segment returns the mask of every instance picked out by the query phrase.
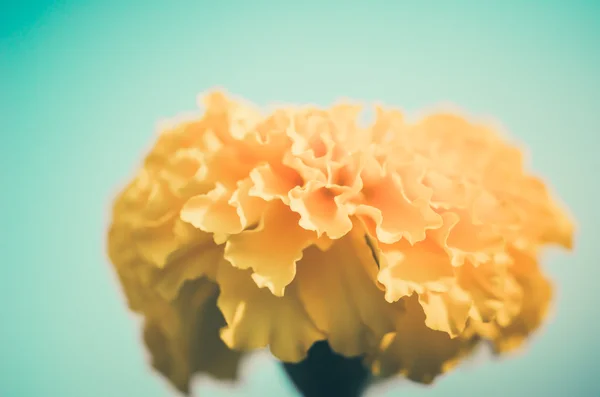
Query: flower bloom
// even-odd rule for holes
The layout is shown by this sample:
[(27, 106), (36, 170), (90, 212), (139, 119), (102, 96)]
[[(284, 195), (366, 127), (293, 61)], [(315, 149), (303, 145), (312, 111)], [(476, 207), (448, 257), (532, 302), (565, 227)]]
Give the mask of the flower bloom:
[(362, 355), (373, 373), (382, 377), (403, 374), (414, 381), (429, 382), (458, 362), (481, 340), (489, 340), (498, 353), (516, 348), (544, 319), (553, 290), (536, 261), (541, 247), (548, 244), (572, 245), (573, 225), (551, 196), (543, 182), (525, 172), (522, 152), (490, 129), (453, 114), (432, 114), (412, 124), (398, 110), (378, 108), (372, 125), (364, 126), (358, 122), (361, 107), (342, 103), (325, 110), (314, 107), (280, 107), (266, 114), (250, 104), (214, 91), (203, 98), (204, 112), (200, 118), (165, 127), (133, 180), (115, 200), (108, 242), (109, 254), (123, 286), (130, 308), (144, 317), (144, 337), (155, 367), (183, 392), (188, 391), (191, 375), (202, 371), (220, 379), (235, 378), (241, 353), (267, 347), (277, 359), (290, 363), (302, 360), (314, 342), (326, 339), (334, 351), (345, 356)]

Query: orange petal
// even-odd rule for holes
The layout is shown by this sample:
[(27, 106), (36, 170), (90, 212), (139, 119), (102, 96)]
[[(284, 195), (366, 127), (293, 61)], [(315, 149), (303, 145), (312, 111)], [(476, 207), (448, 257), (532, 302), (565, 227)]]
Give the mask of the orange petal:
[(227, 235), (238, 233), (243, 229), (241, 221), (236, 208), (228, 202), (230, 202), (232, 192), (228, 190), (221, 184), (217, 184), (215, 188), (206, 194), (193, 197), (188, 200), (181, 211), (181, 219), (186, 222), (203, 231), (215, 234), (215, 241), (221, 243), (225, 240)]
[(319, 181), (325, 183), (327, 179), (325, 173), (325, 169), (317, 166), (307, 164), (303, 157), (294, 156), (288, 151), (283, 157), (282, 162), (285, 166), (296, 171), (303, 181), (307, 182), (312, 180), (313, 181)]
[(141, 310), (146, 295), (158, 293), (167, 301), (173, 300), (184, 283), (189, 280), (193, 280), (206, 276), (213, 280), (216, 276), (216, 265), (223, 252), (222, 248), (217, 247), (208, 234), (201, 232), (187, 224), (180, 222), (184, 229), (191, 228), (200, 234), (193, 240), (188, 240), (184, 243), (176, 238), (177, 227), (163, 230), (164, 234), (155, 234), (155, 240), (160, 243), (161, 238), (166, 237), (168, 241), (173, 241), (173, 245), (156, 244), (166, 250), (161, 255), (160, 268), (156, 263), (148, 259), (148, 251), (140, 251), (140, 244), (135, 243), (138, 238), (131, 229), (124, 225), (116, 223), (111, 226), (109, 233), (108, 245), (109, 255), (124, 285), (125, 290), (133, 310)]
[(347, 356), (356, 356), (364, 353), (386, 333), (392, 329), (395, 314), (391, 305), (384, 300), (383, 292), (378, 289), (375, 283), (377, 264), (362, 232), (354, 231), (336, 242), (325, 252), (313, 247), (307, 249), (303, 258), (298, 265), (298, 292), (306, 310), (320, 330), (326, 334), (329, 343), (334, 351)]
[(503, 309), (506, 283), (507, 273), (506, 264), (500, 264), (493, 262), (489, 262), (478, 266), (468, 263), (457, 269), (458, 284), (465, 290), (468, 291), (473, 303), (470, 315), (471, 317), (483, 322), (488, 322), (495, 318), (498, 313)]
[(460, 208), (466, 207), (468, 202), (469, 190), (465, 181), (459, 178), (452, 178), (442, 172), (434, 170), (428, 170), (423, 181), (424, 185), (432, 189), (431, 205), (435, 208), (445, 209)]
[(216, 279), (216, 272), (217, 266), (223, 255), (223, 248), (215, 245), (211, 241), (211, 244), (196, 247), (180, 254), (181, 256), (173, 259), (162, 271), (154, 276), (153, 286), (160, 295), (166, 300), (170, 301), (177, 297), (180, 290), (186, 281), (196, 280), (204, 276), (213, 281)]
[(235, 208), (243, 229), (250, 227), (258, 222), (267, 205), (266, 201), (261, 198), (253, 196), (250, 193), (254, 185), (252, 180), (249, 177), (237, 183), (238, 188), (232, 195), (228, 203)]
[[(371, 218), (376, 224), (376, 234), (379, 241), (388, 244), (392, 244), (404, 237), (412, 244), (425, 239), (426, 230), (440, 227), (442, 223), (442, 218), (432, 210), (428, 203), (429, 197), (420, 197), (413, 200), (409, 199), (407, 191), (399, 175), (388, 172), (386, 176), (379, 184), (364, 191), (367, 204), (357, 206), (356, 214)], [(417, 193), (416, 190), (409, 193)]]
[(503, 238), (493, 226), (489, 224), (485, 224), (475, 221), (466, 211), (458, 210), (454, 210), (451, 212), (446, 212), (442, 214), (444, 221), (448, 226), (449, 231), (441, 242), (449, 255), (453, 266), (461, 266), (467, 261), (475, 265), (487, 262), (492, 261), (495, 255), (505, 252), (505, 242)]
[(234, 266), (240, 269), (254, 269), (253, 278), (260, 287), (268, 287), (271, 292), (278, 296), (283, 296), (285, 287), (292, 282), (296, 273), (296, 263), (302, 258), (303, 250), (316, 240), (316, 235), (312, 232), (307, 231), (298, 226), (299, 216), (281, 202), (272, 202), (265, 212), (259, 224), (255, 229), (243, 231), (239, 234), (231, 236), (225, 246), (225, 258)]
[(131, 232), (132, 243), (141, 258), (159, 268), (164, 268), (172, 259), (172, 257), (177, 257), (181, 252), (191, 247), (206, 244), (210, 241), (210, 235), (194, 228), (178, 219), (176, 214), (171, 220), (157, 227), (134, 227)]
[(235, 379), (241, 353), (230, 350), (219, 338), (219, 329), (226, 323), (216, 305), (218, 289), (214, 283), (202, 279), (188, 284), (183, 288), (176, 301), (168, 304), (157, 299), (149, 311), (145, 312), (144, 340), (152, 357), (152, 365), (183, 393), (188, 393), (191, 379), (195, 373), (204, 372), (221, 379)]
[(513, 289), (514, 295), (506, 298), (516, 300), (522, 296), (517, 313), (509, 317), (507, 321), (502, 322), (496, 321), (486, 324), (478, 324), (476, 327), (480, 334), (491, 341), (497, 353), (506, 353), (519, 348), (528, 337), (540, 327), (547, 315), (553, 294), (552, 285), (542, 273), (535, 257), (532, 253), (513, 251), (514, 263), (510, 266), (509, 270), (518, 286), (518, 290)]
[(459, 338), (452, 339), (447, 333), (430, 329), (424, 324), (425, 318), (422, 308), (415, 297), (403, 299), (404, 305), (400, 305), (400, 315), (395, 325), (395, 330), (382, 339), (379, 352), (371, 356), (367, 360), (370, 364), (374, 374), (383, 378), (399, 374), (403, 374), (413, 381), (424, 383), (431, 383), (435, 377), (451, 369), (458, 361), (469, 353), (475, 345), (475, 339), (466, 340)]
[(315, 326), (304, 309), (297, 296), (296, 283), (289, 284), (284, 297), (277, 297), (266, 289), (258, 287), (252, 280), (250, 272), (237, 269), (227, 263), (223, 263), (219, 268), (217, 278), (221, 289), (218, 304), (227, 322), (227, 327), (222, 330), (221, 335), (223, 340), (230, 348), (244, 351), (257, 349), (269, 346), (273, 355), (285, 362), (297, 362), (305, 358), (308, 350), (314, 342), (324, 339), (324, 335)]
[(377, 280), (386, 287), (385, 297), (388, 302), (394, 302), (404, 297), (409, 296), (416, 292), (420, 294), (430, 290), (440, 292), (447, 291), (449, 283), (454, 279), (454, 273), (448, 257), (445, 251), (430, 241), (426, 240), (411, 246), (404, 241), (385, 247), (381, 252), (381, 268)]
[(321, 183), (313, 181), (309, 181), (304, 187), (296, 187), (289, 192), (290, 204), (290, 208), (300, 215), (299, 225), (305, 229), (317, 232), (318, 237), (325, 233), (330, 239), (339, 239), (349, 232), (352, 228), (352, 222), (350, 219), (348, 211), (338, 199), (332, 189), (328, 189)]
[(279, 199), (288, 204), (288, 194), (291, 189), (298, 185), (304, 183), (297, 172), (292, 169), (283, 166), (276, 168), (269, 164), (264, 164), (257, 167), (250, 172), (250, 177), (254, 185), (248, 193), (253, 196), (262, 198), (263, 200), (268, 201)]
[(464, 331), (471, 308), (472, 300), (468, 293), (455, 284), (451, 284), (450, 289), (446, 292), (427, 291), (419, 296), (419, 302), (423, 308), (426, 316), (425, 323), (430, 329), (446, 332), (452, 337), (456, 337)]

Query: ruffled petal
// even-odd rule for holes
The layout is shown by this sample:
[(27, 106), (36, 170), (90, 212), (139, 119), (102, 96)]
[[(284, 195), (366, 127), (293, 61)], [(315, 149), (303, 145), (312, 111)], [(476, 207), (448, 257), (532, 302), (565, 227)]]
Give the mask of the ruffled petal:
[(251, 171), (250, 175), (253, 185), (250, 189), (249, 194), (253, 196), (261, 198), (266, 201), (278, 199), (287, 204), (289, 202), (288, 195), (289, 191), (299, 185), (303, 184), (302, 178), (296, 171), (290, 168), (283, 166), (277, 168), (272, 165), (267, 163), (259, 166)]
[(506, 291), (505, 301), (513, 300), (513, 313), (504, 321), (495, 321), (484, 324), (475, 324), (475, 328), (482, 336), (491, 341), (496, 353), (506, 353), (519, 348), (528, 337), (540, 327), (548, 312), (553, 294), (552, 285), (541, 272), (534, 254), (513, 250), (511, 253), (514, 258), (514, 263), (508, 268), (518, 288), (513, 285), (511, 290)]
[(389, 302), (394, 302), (404, 297), (410, 296), (415, 292), (420, 294), (430, 290), (440, 292), (447, 291), (454, 277), (454, 272), (447, 256), (443, 250), (427, 240), (412, 247), (408, 243), (402, 242), (385, 248), (381, 253), (381, 269), (378, 276), (378, 281), (386, 287), (385, 299)]
[(289, 192), (290, 204), (290, 208), (300, 215), (299, 225), (306, 229), (317, 232), (318, 237), (325, 233), (330, 239), (338, 239), (344, 236), (351, 230), (353, 225), (348, 211), (343, 204), (339, 202), (336, 189), (327, 188), (324, 184), (310, 180), (304, 187), (296, 187)]
[(425, 323), (431, 329), (445, 332), (452, 337), (460, 335), (465, 329), (472, 305), (472, 299), (468, 293), (455, 283), (449, 286), (449, 290), (444, 292), (431, 291), (427, 291), (419, 295), (419, 302), (423, 308), (426, 316)]
[(173, 218), (159, 227), (149, 228), (132, 227), (132, 242), (135, 246), (136, 250), (143, 259), (159, 268), (164, 268), (170, 262), (189, 249), (201, 245), (205, 245), (211, 242), (211, 237), (210, 235), (192, 227), (174, 216)]
[(195, 227), (206, 232), (213, 233), (217, 242), (222, 244), (228, 235), (241, 232), (243, 228), (242, 223), (236, 208), (230, 202), (232, 192), (222, 185), (218, 183), (215, 188), (206, 194), (193, 197), (186, 202), (181, 211), (181, 219), (191, 224)]
[(109, 229), (108, 236), (108, 255), (114, 266), (122, 286), (129, 306), (134, 311), (141, 311), (145, 307), (148, 296), (156, 295), (151, 289), (147, 287), (148, 283), (143, 281), (159, 272), (158, 268), (148, 263), (141, 259), (132, 242), (131, 230), (120, 225), (113, 224)]
[(273, 202), (266, 210), (258, 226), (254, 229), (245, 231), (239, 234), (231, 236), (225, 246), (224, 257), (234, 266), (240, 269), (253, 269), (253, 278), (259, 287), (267, 287), (274, 295), (283, 296), (286, 286), (292, 282), (296, 273), (296, 263), (302, 258), (303, 250), (316, 240), (316, 235), (312, 232), (307, 231), (298, 226), (299, 216), (282, 203)]
[(324, 332), (332, 349), (341, 354), (348, 356), (357, 356), (366, 352), (386, 333), (392, 330), (395, 314), (392, 305), (384, 300), (383, 292), (377, 288), (375, 281), (377, 266), (372, 253), (365, 239), (365, 234), (358, 229), (333, 243), (325, 252), (315, 247), (308, 248), (298, 265), (297, 284), (298, 292), (306, 310), (318, 328)]
[(466, 340), (459, 338), (452, 339), (447, 333), (430, 329), (424, 324), (425, 316), (419, 303), (414, 296), (396, 304), (400, 315), (396, 322), (394, 331), (386, 335), (382, 340), (377, 353), (370, 355), (367, 361), (375, 375), (384, 378), (400, 374), (404, 375), (414, 381), (422, 383), (430, 383), (439, 375), (451, 369), (465, 356), (475, 347), (476, 340)]
[(386, 288), (386, 300), (393, 303), (404, 297), (410, 296), (415, 292), (421, 294), (429, 290), (439, 292), (447, 292), (456, 277), (447, 253), (444, 248), (451, 230), (457, 220), (448, 214), (441, 214), (444, 222), (441, 228), (428, 230), (426, 239), (413, 245), (404, 239), (392, 245), (380, 244), (378, 248), (380, 261), (380, 269), (377, 280)]
[[(181, 390), (187, 390), (192, 373), (202, 371), (225, 378), (234, 376), (238, 354), (229, 349), (249, 350), (269, 346), (274, 355), (285, 361), (300, 361), (314, 342), (326, 338), (336, 352), (351, 356), (366, 354), (375, 372), (385, 375), (401, 372), (418, 381), (428, 382), (468, 352), (479, 338), (490, 340), (499, 353), (515, 348), (543, 322), (552, 289), (535, 262), (541, 247), (554, 242), (570, 248), (573, 243), (573, 223), (552, 197), (543, 180), (526, 172), (523, 151), (489, 128), (452, 114), (433, 114), (413, 124), (404, 119), (400, 111), (378, 108), (375, 122), (369, 127), (357, 123), (360, 106), (341, 104), (325, 110), (312, 106), (276, 109), (267, 116), (250, 104), (215, 91), (204, 98), (204, 115), (194, 120), (177, 120), (162, 130), (135, 178), (116, 199), (107, 247), (131, 309), (143, 315), (146, 325), (145, 336), (156, 368)], [(221, 292), (216, 308), (217, 283)]]
[(152, 278), (153, 279), (152, 286), (164, 299), (170, 301), (175, 298), (186, 281), (190, 281), (198, 279), (204, 276), (213, 281), (216, 279), (216, 273), (217, 267), (223, 255), (223, 248), (210, 244), (208, 245), (202, 245), (189, 250), (188, 252), (182, 253), (181, 257), (174, 259), (160, 272), (155, 274)]
[(297, 295), (296, 283), (289, 284), (284, 297), (277, 297), (265, 288), (259, 288), (252, 280), (250, 270), (239, 270), (227, 263), (223, 263), (219, 268), (217, 278), (221, 291), (218, 301), (218, 305), (226, 319), (227, 327), (222, 330), (221, 335), (224, 342), (232, 349), (247, 351), (269, 346), (273, 355), (285, 362), (297, 362), (303, 359), (314, 342), (325, 338), (324, 334), (316, 327), (306, 312)]
[[(406, 189), (409, 182), (404, 182), (398, 174), (388, 172), (380, 183), (363, 191), (367, 204), (359, 205), (356, 210), (357, 215), (370, 218), (376, 223), (376, 237), (383, 243), (392, 244), (405, 237), (412, 244), (425, 239), (426, 230), (438, 228), (442, 225), (442, 219), (429, 205), (429, 197), (425, 196), (410, 199)], [(410, 193), (417, 193), (417, 188)]]
[(510, 287), (507, 283), (507, 265), (492, 262), (488, 262), (478, 266), (468, 263), (456, 270), (458, 282), (462, 289), (469, 292), (473, 304), (471, 308), (470, 317), (483, 322), (488, 322), (494, 319), (503, 308), (505, 304), (505, 288)]
[(183, 393), (188, 393), (192, 375), (201, 372), (207, 373), (219, 379), (234, 379), (237, 374), (238, 365), (241, 353), (230, 350), (219, 338), (219, 330), (224, 324), (223, 318), (216, 306), (217, 285), (205, 279), (200, 279), (183, 287), (177, 299), (171, 303), (157, 299), (151, 309), (147, 312), (144, 329), (144, 339), (152, 357), (152, 365)]
[(466, 212), (458, 210), (453, 210), (455, 211), (443, 213), (444, 221), (448, 225), (449, 231), (443, 242), (444, 247), (451, 258), (451, 262), (453, 266), (462, 266), (466, 261), (476, 265), (487, 262), (492, 261), (496, 255), (505, 252), (505, 240), (492, 225), (486, 224), (474, 221), (470, 215)]
[(251, 195), (250, 192), (254, 185), (250, 178), (247, 178), (238, 182), (238, 188), (232, 195), (228, 203), (235, 208), (241, 224), (242, 229), (245, 229), (256, 224), (260, 219), (266, 208), (267, 204), (262, 198)]
[[(223, 249), (215, 245), (209, 235), (197, 231), (202, 237), (183, 246), (173, 246), (173, 250), (167, 250), (163, 256), (164, 260), (159, 267), (139, 250), (139, 245), (135, 243), (137, 237), (130, 228), (125, 225), (116, 223), (111, 226), (109, 233), (108, 247), (109, 255), (125, 287), (124, 289), (133, 310), (141, 310), (146, 295), (158, 293), (164, 300), (171, 301), (176, 297), (181, 287), (186, 281), (198, 279), (204, 276), (214, 280), (216, 276), (216, 266), (223, 254)], [(168, 232), (166, 236), (172, 236)]]
[(468, 183), (462, 178), (453, 178), (433, 168), (427, 170), (423, 180), (423, 184), (432, 190), (431, 206), (436, 209), (462, 209), (467, 208), (471, 193)]

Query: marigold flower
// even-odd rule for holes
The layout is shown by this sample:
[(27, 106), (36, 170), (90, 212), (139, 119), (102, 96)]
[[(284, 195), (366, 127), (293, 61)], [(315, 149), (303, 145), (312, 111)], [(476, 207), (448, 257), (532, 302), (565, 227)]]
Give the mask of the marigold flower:
[(550, 196), (543, 182), (525, 171), (522, 152), (491, 129), (452, 114), (432, 114), (415, 123), (407, 122), (400, 111), (378, 107), (374, 122), (366, 127), (357, 121), (361, 107), (342, 103), (325, 110), (314, 107), (280, 107), (267, 114), (249, 104), (216, 91), (203, 97), (204, 112), (200, 118), (165, 127), (133, 180), (116, 199), (107, 247), (132, 310), (145, 317), (144, 336), (155, 367), (182, 391), (187, 392), (192, 374), (203, 371), (218, 378), (234, 378), (241, 353), (268, 346), (273, 355), (284, 362), (299, 362), (316, 341), (327, 340), (333, 351), (348, 357), (362, 355), (373, 373), (385, 377), (403, 373), (414, 381), (429, 382), (468, 354), (479, 340), (490, 340), (498, 353), (514, 349), (542, 323), (553, 291), (537, 264), (537, 254), (544, 245), (555, 243), (570, 249), (574, 229), (567, 215)]

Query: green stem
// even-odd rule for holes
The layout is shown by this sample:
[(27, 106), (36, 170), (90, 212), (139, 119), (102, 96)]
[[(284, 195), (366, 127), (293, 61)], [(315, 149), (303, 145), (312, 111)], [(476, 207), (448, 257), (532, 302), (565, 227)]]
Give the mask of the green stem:
[(333, 352), (326, 341), (321, 341), (314, 344), (309, 351), (307, 357), (304, 361), (295, 364), (282, 363), (287, 374), (304, 397), (360, 397), (368, 385), (370, 378), (368, 370), (363, 366), (361, 357), (347, 358)]

